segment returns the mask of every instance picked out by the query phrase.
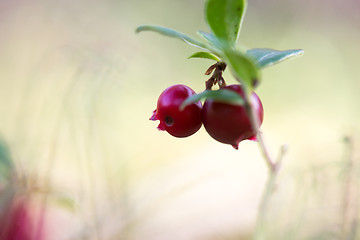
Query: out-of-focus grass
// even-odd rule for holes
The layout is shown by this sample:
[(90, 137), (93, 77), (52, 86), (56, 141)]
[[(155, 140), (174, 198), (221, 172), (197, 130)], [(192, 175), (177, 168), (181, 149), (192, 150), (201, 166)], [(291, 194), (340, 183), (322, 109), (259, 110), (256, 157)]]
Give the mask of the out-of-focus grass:
[[(135, 36), (134, 29), (141, 24), (158, 24), (174, 28), (194, 36), (197, 29), (207, 30), (203, 17), (203, 1), (84, 1), (19, 1), (1, 3), (0, 38), (0, 131), (11, 147), (17, 165), (30, 174), (38, 177), (41, 184), (61, 188), (77, 201), (77, 211), (71, 213), (50, 205), (48, 209), (48, 222), (51, 229), (50, 239), (226, 239), (249, 235), (254, 224), (258, 203), (267, 172), (255, 142), (242, 142), (238, 151), (212, 140), (203, 129), (187, 139), (176, 139), (156, 130), (156, 123), (148, 121), (158, 96), (167, 86), (179, 83), (188, 85), (198, 92), (204, 88), (204, 72), (211, 62), (185, 59), (196, 50), (179, 41), (148, 33)], [(343, 181), (337, 174), (342, 166), (344, 147), (342, 139), (345, 134), (358, 138), (360, 113), (358, 63), (360, 32), (355, 9), (360, 9), (356, 0), (339, 6), (333, 0), (325, 6), (311, 1), (250, 1), (240, 40), (243, 47), (269, 47), (279, 49), (304, 48), (305, 56), (264, 70), (262, 83), (257, 91), (265, 106), (265, 119), (262, 129), (272, 154), (276, 154), (280, 145), (285, 143), (290, 146), (280, 176), (278, 189), (272, 200), (272, 210), (269, 214), (269, 239), (314, 239), (315, 234), (326, 235), (327, 230), (340, 225), (344, 191)], [(355, 146), (352, 151), (354, 161), (360, 159)], [(226, 73), (227, 83), (235, 83), (230, 74)]]

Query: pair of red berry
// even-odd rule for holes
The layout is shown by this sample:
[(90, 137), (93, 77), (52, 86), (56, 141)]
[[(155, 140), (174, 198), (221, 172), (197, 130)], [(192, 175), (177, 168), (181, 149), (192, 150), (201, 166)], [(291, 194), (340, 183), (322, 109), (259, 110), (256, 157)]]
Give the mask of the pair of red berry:
[[(203, 124), (206, 130), (211, 137), (220, 142), (232, 145), (236, 150), (241, 141), (248, 139), (252, 140), (256, 139), (256, 133), (253, 129), (245, 107), (241, 105), (234, 105), (217, 101), (210, 99), (206, 99), (203, 106), (200, 101), (186, 106), (184, 110), (179, 109), (184, 100), (190, 96), (196, 94), (190, 87), (183, 85), (174, 85), (164, 90), (158, 99), (157, 108), (154, 112), (150, 120), (161, 120), (158, 129), (166, 131), (173, 136), (178, 137), (187, 137), (193, 134), (199, 130)], [(263, 106), (258, 96), (254, 93), (251, 94), (251, 102), (261, 125), (263, 119)], [(223, 88), (235, 92), (244, 97), (243, 91), (240, 85), (230, 85)]]

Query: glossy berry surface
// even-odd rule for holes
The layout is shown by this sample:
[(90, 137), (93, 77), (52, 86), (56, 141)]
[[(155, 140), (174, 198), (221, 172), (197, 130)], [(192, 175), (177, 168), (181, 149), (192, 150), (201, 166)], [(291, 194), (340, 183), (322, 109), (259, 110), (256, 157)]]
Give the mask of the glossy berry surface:
[[(252, 140), (256, 140), (256, 133), (252, 128), (251, 123), (246, 110), (244, 106), (237, 105), (233, 105), (225, 103), (217, 102), (208, 98), (204, 103), (202, 110), (202, 120), (205, 128), (209, 135), (216, 140), (223, 143), (232, 145), (237, 150), (240, 142), (247, 139)], [(258, 96), (253, 92), (251, 96), (251, 101), (261, 125), (263, 118), (263, 106)], [(239, 95), (244, 96), (240, 85), (232, 85), (224, 87), (225, 89), (237, 92)]]
[(150, 120), (160, 120), (160, 124), (158, 125), (158, 129), (161, 130), (166, 131), (173, 136), (178, 137), (187, 137), (193, 134), (199, 130), (202, 124), (201, 117), (201, 110), (202, 106), (200, 101), (189, 105), (181, 112), (179, 108), (186, 98), (196, 93), (189, 87), (184, 85), (173, 85), (162, 92), (158, 99), (157, 104), (157, 108), (154, 112)]

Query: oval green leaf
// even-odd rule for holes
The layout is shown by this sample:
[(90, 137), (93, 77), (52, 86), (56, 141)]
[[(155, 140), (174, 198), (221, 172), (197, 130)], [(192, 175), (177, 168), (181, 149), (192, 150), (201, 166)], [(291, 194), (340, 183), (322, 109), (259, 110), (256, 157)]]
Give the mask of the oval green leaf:
[(305, 52), (301, 49), (294, 49), (281, 51), (267, 48), (254, 48), (256, 49), (251, 49), (246, 52), (246, 55), (250, 56), (256, 63), (260, 68), (262, 68), (276, 64), (288, 59), (301, 55)]
[(199, 52), (195, 53), (189, 57), (188, 56), (189, 60), (191, 58), (202, 58), (207, 59), (214, 60), (218, 62), (221, 61), (218, 57), (211, 53), (207, 52)]
[(207, 99), (209, 98), (217, 101), (235, 105), (241, 105), (245, 104), (243, 99), (240, 95), (233, 91), (225, 89), (221, 89), (217, 90), (206, 90), (198, 94), (193, 95), (189, 97), (184, 101), (180, 107), (181, 112), (184, 108), (190, 104), (195, 103), (202, 100)]
[(212, 45), (218, 49), (222, 50), (222, 43), (220, 41), (214, 34), (205, 32), (203, 31), (198, 31), (197, 33), (204, 39)]
[(234, 49), (227, 48), (229, 49), (224, 49), (224, 53), (226, 58), (225, 61), (227, 63), (230, 68), (232, 73), (237, 81), (238, 81), (242, 84), (245, 85), (245, 89), (251, 92), (255, 86), (259, 83), (260, 77), (260, 73), (258, 68), (252, 59), (244, 54)]
[(166, 27), (150, 25), (143, 25), (136, 28), (135, 32), (138, 33), (145, 31), (150, 31), (154, 32), (170, 37), (176, 38), (182, 40), (190, 45), (206, 50), (213, 51), (214, 49), (208, 45), (200, 42), (182, 33)]
[(220, 39), (226, 41), (232, 47), (237, 41), (247, 5), (247, 0), (208, 0), (205, 7), (205, 12), (206, 20), (215, 36)]

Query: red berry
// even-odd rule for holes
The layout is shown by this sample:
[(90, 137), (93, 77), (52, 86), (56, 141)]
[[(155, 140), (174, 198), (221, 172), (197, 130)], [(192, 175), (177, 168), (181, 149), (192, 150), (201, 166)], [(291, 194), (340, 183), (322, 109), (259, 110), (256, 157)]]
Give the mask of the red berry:
[[(247, 139), (252, 140), (256, 140), (256, 134), (252, 127), (246, 110), (244, 106), (234, 105), (218, 102), (207, 98), (202, 109), (202, 120), (205, 128), (211, 137), (220, 142), (232, 145), (236, 150), (241, 141)], [(258, 96), (253, 92), (251, 96), (251, 101), (261, 125), (263, 118), (263, 106)], [(231, 85), (224, 88), (236, 92), (244, 98), (243, 91), (240, 85)]]
[(187, 137), (193, 134), (199, 130), (202, 124), (201, 117), (201, 108), (202, 106), (200, 101), (189, 105), (181, 112), (179, 108), (185, 99), (192, 95), (196, 94), (192, 89), (187, 86), (183, 85), (173, 85), (162, 92), (158, 99), (157, 108), (154, 112), (150, 120), (160, 120), (160, 123), (158, 127), (159, 130), (165, 130), (170, 134), (175, 137)]
[[(11, 201), (7, 204), (0, 206), (2, 207), (0, 215), (0, 240), (35, 240), (34, 233), (34, 232), (38, 227), (34, 224), (34, 220), (31, 215), (30, 207), (26, 201), (26, 199), (19, 199)], [(36, 240), (40, 240), (44, 238), (41, 234), (40, 239), (38, 237)]]

